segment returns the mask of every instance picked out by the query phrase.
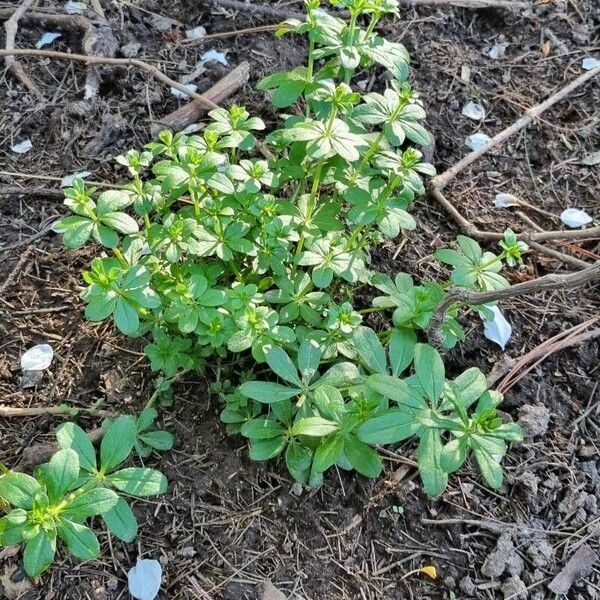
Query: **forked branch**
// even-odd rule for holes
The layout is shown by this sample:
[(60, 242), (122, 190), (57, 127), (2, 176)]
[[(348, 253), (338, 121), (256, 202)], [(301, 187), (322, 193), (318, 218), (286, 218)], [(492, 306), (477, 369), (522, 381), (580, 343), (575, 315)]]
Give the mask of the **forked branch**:
[(600, 260), (594, 264), (577, 272), (568, 274), (549, 274), (533, 280), (513, 285), (502, 289), (483, 292), (477, 292), (462, 288), (451, 288), (446, 294), (436, 311), (431, 321), (428, 331), (428, 340), (435, 345), (440, 345), (443, 339), (443, 335), (441, 329), (449, 310), (454, 304), (459, 303), (475, 306), (519, 296), (537, 293), (546, 290), (555, 290), (581, 286), (600, 278)]

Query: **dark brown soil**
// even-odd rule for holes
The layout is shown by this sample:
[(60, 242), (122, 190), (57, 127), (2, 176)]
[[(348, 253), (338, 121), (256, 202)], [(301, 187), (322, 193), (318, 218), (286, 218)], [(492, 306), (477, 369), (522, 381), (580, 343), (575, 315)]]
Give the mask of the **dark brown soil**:
[[(386, 470), (375, 482), (340, 472), (328, 476), (321, 490), (296, 493), (282, 465), (250, 463), (242, 440), (227, 437), (218, 418), (219, 408), (200, 377), (178, 383), (174, 409), (163, 412), (163, 425), (177, 434), (176, 450), (151, 461), (165, 471), (171, 483), (168, 496), (135, 506), (141, 524), (139, 540), (126, 546), (102, 535), (103, 559), (79, 565), (62, 553), (55, 568), (25, 589), (22, 600), (126, 599), (126, 574), (138, 555), (160, 559), (166, 573), (160, 599), (276, 599), (260, 592), (260, 584), (268, 579), (290, 599), (551, 598), (547, 585), (583, 543), (598, 551), (600, 526), (598, 461), (600, 348), (598, 339), (548, 357), (507, 394), (503, 410), (521, 421), (531, 435), (507, 454), (505, 486), (497, 494), (484, 487), (476, 470), (463, 469), (440, 500), (426, 498), (409, 459), (415, 449), (409, 444), (386, 456)], [(8, 282), (0, 300), (0, 402), (10, 406), (94, 406), (126, 412), (139, 410), (152, 390), (151, 375), (139, 342), (123, 339), (109, 326), (86, 323), (78, 296), (81, 271), (93, 257), (92, 250), (66, 251), (47, 228), (64, 211), (56, 182), (0, 173), (0, 284)], [(429, 126), (436, 138), (434, 161), (440, 172), (466, 154), (465, 137), (479, 129), (493, 135), (581, 72), (581, 58), (598, 55), (600, 19), (597, 0), (549, 0), (517, 14), (500, 9), (420, 8), (404, 10), (400, 20), (386, 24), (386, 36), (405, 42), (413, 57), (413, 77), (429, 111)], [(82, 103), (83, 67), (32, 59), (21, 61), (49, 101), (41, 105), (8, 73), (0, 81), (0, 171), (59, 177), (80, 170), (91, 170), (94, 180), (119, 181), (111, 156), (147, 142), (150, 123), (179, 106), (169, 90), (134, 69), (106, 71), (96, 103)], [(600, 218), (600, 168), (580, 164), (581, 158), (600, 148), (600, 87), (594, 80), (549, 111), (535, 124), (462, 173), (446, 194), (483, 229), (523, 228), (515, 213), (495, 210), (491, 201), (497, 192), (508, 192), (556, 214), (572, 205)], [(176, 40), (178, 31), (201, 24), (211, 33), (271, 23), (273, 18), (202, 8), (202, 3), (153, 0), (118, 4), (101, 0), (119, 43), (140, 42), (139, 58), (151, 61), (175, 79), (190, 71), (207, 48), (227, 50), (228, 68), (214, 63), (196, 83), (202, 91), (242, 60), (251, 61), (251, 82), (234, 99), (272, 122), (275, 114), (252, 84), (264, 74), (302, 64), (306, 48), (294, 40), (257, 33), (184, 46)], [(515, 331), (505, 354), (486, 340), (476, 319), (467, 322), (467, 341), (447, 355), (451, 373), (475, 364), (487, 372), (506, 356), (520, 356), (555, 334), (600, 313), (598, 287), (581, 290), (543, 294), (502, 305)], [(442, 275), (430, 254), (459, 233), (440, 208), (423, 198), (416, 208), (420, 227), (399, 245), (383, 246), (373, 254), (378, 268), (390, 272), (406, 270), (421, 278)], [(15, 467), (25, 447), (51, 440), (57, 418), (0, 419), (0, 461)], [(57, 356), (38, 389), (19, 388), (19, 357), (32, 343), (51, 342)], [(0, 549), (0, 598), (18, 598), (13, 584), (24, 578), (18, 552)], [(515, 282), (565, 268), (544, 256), (530, 253), (525, 266), (510, 275)], [(597, 566), (589, 577), (573, 585), (569, 599), (600, 598), (600, 578)], [(16, 41), (19, 47), (32, 47), (45, 29), (34, 22), (23, 22)], [(488, 114), (481, 126), (459, 114), (469, 98), (483, 102)], [(80, 52), (79, 33), (66, 30), (52, 48)], [(575, 255), (588, 260), (599, 259), (598, 241), (581, 244)], [(168, 35), (158, 30), (152, 12), (180, 21)], [(422, 575), (401, 576), (423, 565), (434, 565), (439, 573), (435, 582)], [(493, 61), (486, 52), (497, 41), (508, 43), (505, 56)], [(22, 156), (9, 147), (28, 136), (34, 149)], [(559, 225), (534, 212), (527, 215), (547, 230)], [(76, 420), (87, 429), (99, 424), (82, 414)], [(470, 67), (469, 83), (460, 80), (462, 67)], [(295, 11), (299, 2), (280, 3)], [(544, 429), (545, 406), (550, 420)]]

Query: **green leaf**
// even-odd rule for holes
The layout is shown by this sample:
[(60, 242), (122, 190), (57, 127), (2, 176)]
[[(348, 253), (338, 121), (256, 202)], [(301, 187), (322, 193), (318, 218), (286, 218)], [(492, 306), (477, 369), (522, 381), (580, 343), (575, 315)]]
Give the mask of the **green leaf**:
[(14, 507), (27, 510), (31, 509), (33, 505), (33, 501), (36, 494), (43, 491), (42, 486), (32, 477), (23, 473), (9, 472), (0, 476), (0, 499), (4, 500)]
[(102, 470), (106, 473), (112, 470), (126, 460), (130, 454), (135, 444), (137, 436), (136, 420), (130, 416), (121, 416), (106, 426), (106, 431), (101, 444), (100, 453), (100, 462)]
[(30, 526), (27, 520), (27, 512), (22, 509), (14, 509), (5, 516), (0, 519), (0, 547), (18, 545), (23, 541), (25, 532)]
[(158, 416), (158, 412), (154, 407), (150, 407), (144, 409), (140, 414), (137, 420), (137, 426), (138, 432), (142, 432), (146, 431), (153, 425), (156, 420)]
[(362, 441), (371, 444), (391, 444), (399, 442), (413, 436), (416, 432), (420, 425), (411, 414), (398, 409), (390, 409), (380, 415), (368, 420), (359, 427), (357, 431), (358, 438)]
[(464, 463), (466, 459), (467, 442), (468, 437), (464, 436), (450, 441), (443, 447), (440, 457), (440, 466), (443, 471), (447, 473), (452, 473), (458, 470)]
[(132, 217), (125, 213), (119, 212), (111, 212), (113, 213), (108, 213), (100, 217), (100, 221), (105, 225), (123, 234), (127, 235), (135, 233), (139, 231), (139, 228), (136, 221)]
[(426, 493), (433, 497), (440, 495), (446, 488), (448, 480), (448, 476), (442, 469), (440, 465), (440, 457), (442, 449), (442, 443), (439, 430), (432, 428), (426, 428), (421, 435), (417, 453), (420, 476)]
[(409, 386), (406, 381), (389, 375), (381, 374), (375, 374), (368, 377), (366, 383), (368, 387), (388, 398), (394, 401), (398, 404), (412, 410), (421, 410), (427, 407), (422, 398), (417, 395), (414, 389)]
[(23, 555), (23, 564), (26, 572), (29, 577), (33, 578), (37, 577), (53, 563), (56, 550), (56, 530), (51, 532), (41, 531), (32, 539), (26, 543)]
[(416, 376), (424, 392), (431, 401), (435, 404), (440, 397), (443, 391), (445, 382), (445, 371), (443, 361), (439, 353), (431, 346), (427, 344), (417, 344), (415, 348), (415, 354), (414, 363)]
[(308, 480), (312, 460), (313, 456), (311, 450), (303, 446), (298, 441), (293, 441), (288, 444), (285, 455), (285, 460), (287, 468), (294, 479), (299, 482), (305, 484)]
[(238, 389), (243, 395), (259, 402), (268, 404), (281, 401), (295, 397), (302, 393), (302, 389), (292, 388), (276, 383), (256, 381), (243, 383)]
[(305, 383), (309, 383), (317, 372), (321, 359), (322, 353), (316, 341), (309, 340), (302, 343), (298, 352), (298, 368)]
[(337, 389), (331, 386), (318, 384), (314, 391), (314, 402), (320, 414), (329, 419), (338, 421), (345, 411), (345, 404), (341, 392)]
[(263, 418), (248, 420), (241, 428), (241, 434), (246, 437), (253, 439), (269, 439), (283, 435), (284, 432), (280, 425), (271, 419)]
[(302, 384), (295, 366), (285, 351), (279, 347), (273, 347), (266, 351), (265, 356), (268, 364), (275, 374), (286, 381), (300, 387)]
[(62, 218), (53, 225), (53, 230), (58, 233), (63, 233), (63, 244), (68, 248), (74, 249), (82, 247), (89, 239), (94, 228), (94, 222), (85, 217), (77, 216), (73, 215)]
[(387, 363), (385, 351), (376, 333), (370, 328), (361, 326), (356, 329), (353, 334), (353, 338), (356, 349), (361, 359), (370, 370), (379, 373), (387, 373)]
[(118, 490), (137, 497), (144, 497), (163, 494), (167, 491), (167, 479), (162, 473), (154, 469), (142, 467), (133, 467), (120, 470), (108, 476), (107, 480)]
[(123, 190), (108, 190), (99, 194), (97, 201), (97, 209), (98, 215), (103, 215), (117, 211), (119, 211), (133, 203), (134, 198), (130, 192)]
[(126, 335), (133, 335), (139, 330), (139, 317), (135, 308), (126, 300), (122, 298), (118, 298), (115, 303), (114, 314), (115, 324), (120, 331)]
[(489, 486), (494, 489), (499, 489), (503, 482), (503, 472), (500, 464), (480, 443), (473, 439), (472, 438), (471, 444), (476, 461), (484, 479)]
[(379, 476), (383, 467), (381, 459), (375, 449), (363, 442), (359, 440), (353, 435), (346, 435), (344, 443), (344, 451), (348, 460), (355, 470), (366, 477), (373, 478)]
[(413, 329), (403, 328), (393, 330), (389, 344), (389, 357), (392, 373), (395, 377), (401, 374), (410, 364), (414, 357), (414, 352), (417, 340), (416, 334)]
[(115, 506), (118, 500), (118, 495), (112, 490), (104, 488), (94, 488), (76, 496), (66, 504), (63, 515), (71, 516), (78, 520), (102, 514), (106, 512)]
[(287, 438), (284, 436), (274, 438), (261, 440), (251, 440), (250, 445), (250, 452), (249, 454), (251, 459), (257, 461), (264, 461), (279, 455), (284, 449), (287, 443)]
[(72, 448), (78, 455), (80, 468), (87, 471), (93, 471), (96, 467), (96, 453), (91, 441), (83, 429), (74, 423), (66, 423), (57, 428), (56, 435), (59, 446), (64, 449)]
[(307, 417), (296, 422), (292, 428), (291, 435), (303, 435), (315, 437), (324, 437), (338, 430), (339, 424), (335, 422), (324, 419), (320, 417)]
[(324, 472), (337, 462), (342, 456), (344, 452), (344, 439), (341, 433), (327, 437), (315, 450), (313, 462), (313, 470), (320, 472)]
[(159, 430), (140, 434), (139, 439), (144, 443), (154, 449), (160, 451), (167, 451), (173, 448), (174, 442), (174, 436), (169, 431)]
[(66, 543), (69, 550), (73, 555), (82, 560), (90, 560), (99, 556), (100, 552), (100, 546), (97, 538), (93, 531), (88, 527), (65, 518), (61, 520), (61, 525), (59, 530), (59, 534)]
[(51, 502), (58, 502), (77, 480), (79, 475), (80, 468), (78, 454), (72, 449), (62, 449), (55, 453), (49, 461), (45, 476), (49, 498)]
[(102, 518), (110, 532), (119, 539), (128, 543), (133, 541), (137, 535), (138, 530), (138, 526), (136, 518), (129, 505), (124, 498), (119, 498), (114, 507), (102, 514)]

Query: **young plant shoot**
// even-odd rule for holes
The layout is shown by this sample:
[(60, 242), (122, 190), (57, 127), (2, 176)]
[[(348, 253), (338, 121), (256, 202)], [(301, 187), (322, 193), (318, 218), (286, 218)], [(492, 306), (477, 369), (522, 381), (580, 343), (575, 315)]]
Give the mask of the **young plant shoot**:
[[(308, 41), (308, 63), (291, 71), (271, 74), (258, 84), (269, 96), (279, 116), (259, 143), (266, 124), (241, 106), (214, 109), (202, 134), (161, 132), (158, 140), (117, 158), (132, 177), (121, 189), (98, 193), (79, 180), (68, 190), (66, 203), (73, 213), (54, 225), (68, 248), (78, 248), (91, 241), (99, 251), (85, 275), (86, 317), (94, 322), (110, 318), (124, 335), (145, 337), (151, 368), (169, 379), (186, 370), (214, 371), (212, 387), (225, 402), (221, 417), (228, 430), (248, 438), (251, 458), (264, 461), (281, 455), (295, 480), (319, 486), (325, 472), (335, 465), (377, 478), (383, 465), (375, 446), (415, 439), (420, 473), (425, 491), (433, 496), (443, 493), (449, 476), (472, 456), (488, 485), (497, 489), (502, 483), (501, 461), (509, 441), (521, 439), (518, 425), (504, 423), (496, 410), (503, 396), (487, 390), (484, 374), (473, 368), (448, 380), (440, 353), (420, 341), (449, 284), (485, 291), (509, 285), (500, 268), (518, 264), (526, 247), (508, 230), (498, 255), (483, 251), (475, 241), (460, 235), (457, 248), (438, 251), (437, 259), (454, 267), (449, 281), (416, 282), (407, 272), (391, 277), (372, 268), (370, 249), (383, 241), (395, 239), (417, 226), (410, 207), (425, 191), (423, 177), (436, 174), (419, 150), (433, 141), (423, 124), (426, 115), (421, 100), (409, 81), (409, 56), (403, 45), (386, 40), (375, 31), (382, 16), (398, 14), (397, 0), (330, 0), (349, 15), (346, 21), (321, 9), (319, 0), (306, 0), (306, 21), (286, 20), (276, 34), (304, 36)], [(100, 480), (89, 461), (80, 467), (106, 498), (103, 510), (117, 511), (116, 493), (102, 487), (139, 489), (109, 467)], [(457, 316), (465, 307), (457, 304), (449, 313), (443, 326), (446, 349), (465, 338)], [(26, 522), (41, 483), (32, 483), (25, 499), (18, 497), (12, 528)], [(169, 443), (164, 434), (142, 427), (137, 447), (140, 454)], [(45, 565), (64, 526), (53, 516), (49, 530), (33, 529), (47, 549)], [(377, 91), (361, 93), (375, 70), (383, 84)], [(61, 499), (44, 497), (34, 504), (44, 514)], [(356, 300), (359, 287), (363, 298), (373, 297), (371, 308)], [(24, 538), (10, 534), (10, 542)], [(382, 315), (370, 322), (372, 312)]]

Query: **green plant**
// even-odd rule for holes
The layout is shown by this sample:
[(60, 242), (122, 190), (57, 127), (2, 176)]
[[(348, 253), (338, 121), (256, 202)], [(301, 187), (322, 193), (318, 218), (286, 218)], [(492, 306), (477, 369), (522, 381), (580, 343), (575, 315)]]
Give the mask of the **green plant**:
[[(107, 424), (98, 456), (87, 434), (74, 423), (66, 423), (59, 427), (56, 434), (60, 448), (47, 463), (36, 467), (33, 477), (24, 473), (10, 471), (1, 464), (0, 487), (0, 500), (13, 509), (0, 519), (0, 547), (24, 543), (23, 563), (26, 573), (32, 577), (38, 576), (53, 563), (57, 540), (62, 539), (71, 554), (82, 560), (88, 560), (99, 556), (100, 547), (96, 534), (85, 523), (90, 517), (101, 516), (109, 531), (122, 541), (131, 542), (137, 534), (137, 520), (124, 496), (145, 497), (166, 493), (167, 481), (159, 471), (143, 467), (122, 467), (134, 448), (138, 438), (138, 422), (133, 417), (122, 416)], [(147, 433), (139, 437), (147, 440)], [(147, 415), (144, 425), (149, 422)]]
[[(417, 226), (410, 210), (415, 197), (426, 192), (422, 176), (436, 173), (411, 144), (429, 146), (431, 137), (422, 124), (426, 111), (409, 82), (407, 49), (376, 34), (375, 27), (384, 14), (398, 12), (396, 0), (336, 0), (350, 15), (348, 23), (320, 9), (318, 0), (307, 0), (307, 21), (285, 21), (279, 31), (308, 37), (308, 63), (289, 72), (276, 73), (259, 82), (259, 89), (270, 91), (278, 121), (261, 143), (254, 137), (267, 126), (240, 106), (215, 109), (201, 136), (164, 132), (142, 152), (132, 150), (116, 159), (133, 177), (128, 184), (97, 197), (79, 181), (68, 193), (67, 205), (80, 216), (62, 218), (55, 227), (67, 247), (79, 248), (91, 237), (113, 255), (95, 259), (84, 277), (88, 285), (83, 294), (87, 317), (94, 322), (111, 317), (123, 334), (152, 338), (145, 349), (152, 368), (170, 378), (185, 370), (214, 371), (213, 388), (226, 404), (221, 416), (230, 433), (240, 433), (250, 440), (250, 457), (260, 461), (282, 454), (294, 478), (317, 486), (328, 467), (352, 468), (373, 478), (382, 466), (374, 446), (416, 436), (419, 440), (418, 459), (426, 492), (439, 495), (448, 476), (472, 451), (490, 485), (500, 485), (499, 462), (505, 450), (503, 438), (518, 439), (518, 428), (502, 424), (494, 411), (501, 397), (485, 390), (483, 375), (472, 371), (446, 383), (442, 360), (435, 349), (417, 342), (451, 283), (481, 290), (508, 285), (499, 272), (503, 262), (516, 265), (524, 248), (509, 231), (498, 256), (483, 251), (476, 242), (460, 236), (460, 250), (440, 250), (438, 258), (456, 267), (450, 281), (416, 284), (407, 272), (392, 277), (372, 270), (370, 248)], [(456, 304), (443, 323), (444, 346), (450, 348), (465, 336), (457, 317), (464, 306)], [(388, 71), (387, 89), (361, 94), (359, 85), (370, 68)], [(367, 328), (372, 311), (393, 319), (390, 327)], [(357, 307), (357, 290), (367, 297), (376, 296), (370, 308)], [(478, 382), (468, 394), (460, 386), (471, 376)], [(161, 380), (160, 389), (168, 392), (168, 380)], [(424, 372), (436, 368), (427, 382)], [(229, 384), (236, 374), (240, 386)], [(400, 378), (410, 367), (415, 373)]]

